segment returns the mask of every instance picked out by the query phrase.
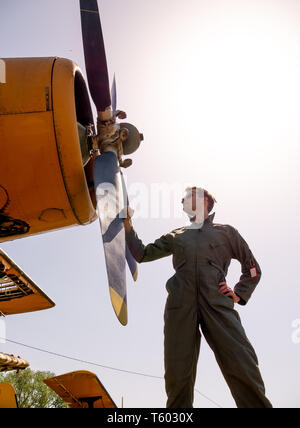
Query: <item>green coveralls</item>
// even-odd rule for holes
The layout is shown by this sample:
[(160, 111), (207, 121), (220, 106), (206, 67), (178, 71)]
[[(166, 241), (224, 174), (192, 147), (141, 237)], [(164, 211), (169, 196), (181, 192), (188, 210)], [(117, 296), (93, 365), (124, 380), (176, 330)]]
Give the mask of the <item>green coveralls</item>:
[[(219, 283), (225, 280), (231, 259), (237, 259), (242, 265), (242, 275), (234, 290), (241, 299), (240, 304), (246, 304), (260, 279), (261, 271), (247, 244), (236, 229), (228, 225), (213, 224), (214, 213), (204, 223), (202, 229), (180, 228), (165, 235), (145, 247), (133, 228), (126, 233), (127, 244), (137, 262), (148, 262), (173, 254), (173, 265), (176, 272), (166, 283), (168, 294), (164, 315), (165, 323), (164, 333), (165, 337), (165, 385), (168, 398), (167, 408), (193, 408), (194, 388), (201, 336), (199, 326), (213, 352), (238, 408), (268, 408), (273, 407), (265, 395), (264, 383), (261, 377), (255, 352), (246, 336), (238, 314), (234, 309), (233, 299), (219, 292)], [(257, 276), (251, 275), (249, 269), (256, 265)]]

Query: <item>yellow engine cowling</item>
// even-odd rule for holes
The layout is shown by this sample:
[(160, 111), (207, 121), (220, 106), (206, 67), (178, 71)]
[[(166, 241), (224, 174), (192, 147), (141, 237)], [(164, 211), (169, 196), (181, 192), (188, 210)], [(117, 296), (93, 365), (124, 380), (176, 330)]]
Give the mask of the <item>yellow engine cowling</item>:
[(94, 123), (86, 85), (79, 68), (70, 60), (59, 58), (17, 58), (15, 59), (4, 59), (6, 82), (0, 84), (0, 242), (79, 224), (82, 225), (89, 224), (97, 218), (93, 193), (92, 173), (93, 158), (84, 166), (78, 128), (78, 122), (85, 127)]

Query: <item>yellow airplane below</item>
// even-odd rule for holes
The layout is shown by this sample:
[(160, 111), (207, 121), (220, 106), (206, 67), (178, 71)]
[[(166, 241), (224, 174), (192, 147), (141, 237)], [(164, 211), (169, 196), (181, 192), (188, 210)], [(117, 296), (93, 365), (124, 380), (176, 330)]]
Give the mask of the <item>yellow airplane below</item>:
[(9, 315), (37, 311), (54, 307), (55, 303), (41, 290), (38, 287), (23, 271), (20, 267), (16, 265), (12, 259), (8, 257), (6, 253), (0, 249), (0, 315)]
[(87, 371), (75, 371), (67, 374), (44, 380), (45, 384), (55, 392), (72, 408), (116, 408), (116, 405), (100, 381), (94, 373)]
[(23, 370), (29, 367), (29, 363), (25, 360), (19, 357), (15, 357), (15, 356), (2, 353), (0, 353), (0, 372), (5, 372), (15, 370)]
[(18, 408), (18, 403), (15, 390), (13, 386), (9, 383), (3, 382), (4, 383), (0, 383), (0, 408)]

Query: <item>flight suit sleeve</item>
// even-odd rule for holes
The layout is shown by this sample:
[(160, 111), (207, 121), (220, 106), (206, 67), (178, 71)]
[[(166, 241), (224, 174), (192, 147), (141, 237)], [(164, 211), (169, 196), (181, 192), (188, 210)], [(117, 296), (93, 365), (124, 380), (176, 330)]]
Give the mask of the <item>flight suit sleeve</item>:
[(233, 258), (237, 260), (241, 263), (241, 268), (242, 274), (238, 283), (234, 286), (234, 292), (241, 298), (239, 304), (246, 305), (258, 283), (261, 277), (261, 270), (258, 263), (254, 257), (248, 245), (236, 229), (232, 228), (232, 240)]
[(133, 227), (128, 231), (126, 231), (126, 242), (129, 249), (132, 255), (138, 263), (148, 262), (156, 260), (161, 258), (166, 257), (172, 254), (173, 242), (173, 237), (170, 233), (162, 236), (153, 243), (151, 243), (145, 246), (138, 236), (136, 232)]

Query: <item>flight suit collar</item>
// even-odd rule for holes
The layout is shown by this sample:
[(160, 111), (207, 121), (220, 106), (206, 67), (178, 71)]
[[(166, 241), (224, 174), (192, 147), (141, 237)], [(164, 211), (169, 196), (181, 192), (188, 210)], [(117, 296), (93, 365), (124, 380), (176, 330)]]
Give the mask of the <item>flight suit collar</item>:
[(214, 213), (210, 215), (209, 215), (207, 219), (204, 221), (207, 222), (213, 223), (213, 222), (215, 215), (215, 213)]
[(204, 227), (210, 227), (208, 226), (212, 225), (215, 215), (215, 213), (214, 213), (210, 215), (209, 215), (205, 220), (203, 224), (200, 225), (200, 227), (197, 227), (197, 224), (192, 222), (191, 223), (189, 226), (185, 226), (184, 229), (197, 229), (201, 230)]
[(206, 218), (206, 219), (203, 224), (202, 229), (204, 228), (208, 228), (212, 226), (213, 225), (213, 221), (215, 216), (215, 213), (214, 213), (210, 215)]

